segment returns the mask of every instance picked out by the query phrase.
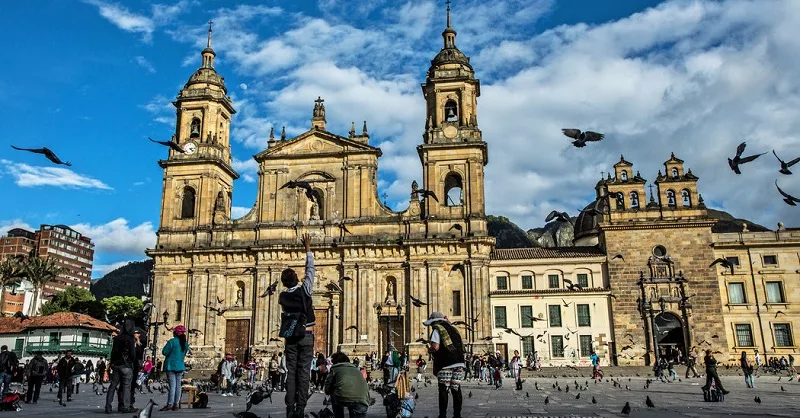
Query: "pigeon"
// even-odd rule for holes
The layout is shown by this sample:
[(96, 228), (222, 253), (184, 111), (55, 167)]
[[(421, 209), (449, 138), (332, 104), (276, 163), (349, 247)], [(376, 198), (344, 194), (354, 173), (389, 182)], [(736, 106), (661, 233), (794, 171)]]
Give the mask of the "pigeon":
[(797, 206), (796, 203), (800, 201), (800, 199), (799, 199), (788, 194), (783, 191), (778, 185), (776, 179), (775, 183), (776, 187), (781, 195), (784, 197), (783, 201), (789, 205), (792, 206)]
[(563, 279), (562, 279), (566, 286), (568, 290), (572, 291), (583, 290), (583, 287), (578, 284), (574, 284), (571, 280), (565, 278)]
[(471, 391), (468, 393), (468, 398), (472, 398), (473, 395)]
[(308, 182), (300, 181), (289, 181), (279, 188), (281, 189), (288, 188), (301, 189), (305, 190), (305, 194), (307, 198), (313, 202), (318, 202), (322, 199), (318, 191), (312, 188), (312, 187)]
[(788, 162), (783, 161), (780, 157), (779, 158), (773, 149), (773, 153), (780, 163), (781, 167), (782, 168), (778, 171), (781, 173), (786, 175), (790, 175), (793, 173), (788, 169), (792, 166), (799, 162), (800, 162), (800, 157), (794, 159)]
[(617, 254), (613, 256), (611, 260), (613, 261), (614, 260), (619, 259), (623, 261), (623, 262), (625, 261), (623, 255), (621, 254)]
[(733, 159), (728, 158), (728, 163), (730, 168), (737, 174), (741, 174), (739, 167), (740, 164), (744, 164), (753, 161), (765, 153), (757, 154), (746, 157), (741, 157), (741, 155), (744, 151), (746, 147), (746, 143), (742, 142), (737, 148), (736, 154)]
[(424, 338), (418, 338), (418, 339), (414, 341), (420, 343), (424, 344), (428, 344), (429, 342), (430, 341)]
[(167, 146), (173, 150), (180, 153), (186, 153), (186, 149), (185, 151), (178, 143), (174, 141), (174, 137), (173, 136), (173, 140), (167, 141), (158, 141), (151, 139), (153, 138), (148, 137), (149, 140), (155, 143), (161, 144), (162, 145)]
[(28, 151), (33, 153), (42, 154), (48, 159), (52, 162), (56, 164), (69, 166), (73, 165), (69, 162), (64, 162), (59, 159), (54, 152), (49, 149), (45, 147), (38, 149), (34, 149), (20, 148), (12, 145), (11, 147), (14, 149), (24, 151)]
[(782, 386), (780, 387), (782, 392), (786, 392), (785, 388)]
[(553, 210), (547, 216), (545, 220), (546, 224), (554, 220), (558, 222), (570, 222), (570, 218), (569, 215), (565, 212), (560, 212)]
[(597, 402), (594, 396), (592, 398), (592, 404), (597, 404)]
[(510, 328), (504, 328), (504, 331), (507, 333), (519, 336), (521, 339), (522, 337), (519, 333), (514, 330)]
[(574, 301), (572, 302), (567, 303), (562, 297), (562, 300), (563, 306), (568, 308), (570, 305), (570, 304), (574, 303)]
[(648, 408), (654, 408), (654, 404), (651, 399), (650, 399), (648, 395), (645, 402)]
[(734, 274), (734, 264), (730, 261), (724, 258), (716, 258), (709, 266), (709, 268), (713, 267), (714, 265), (719, 264), (726, 269), (730, 269), (730, 274)]
[(278, 283), (280, 281), (276, 280), (265, 289), (265, 291), (258, 297), (263, 298), (272, 295), (276, 292)]
[(782, 310), (778, 310), (777, 312), (776, 310), (775, 318), (779, 317), (777, 316), (782, 314), (785, 315), (785, 314)]
[(232, 413), (233, 416), (237, 418), (260, 418), (255, 414), (251, 412), (245, 411), (244, 412)]
[(436, 201), (437, 202), (439, 202), (438, 198), (434, 192), (429, 190), (422, 189), (418, 189), (418, 193), (423, 199), (427, 199), (429, 197)]
[(152, 411), (154, 406), (158, 405), (159, 404), (155, 403), (153, 399), (150, 399), (143, 409), (136, 415), (132, 416), (135, 418), (150, 418), (152, 415)]
[(357, 334), (358, 332), (358, 327), (354, 325), (352, 325), (345, 328), (345, 331), (351, 330), (351, 329), (356, 331)]
[(16, 311), (18, 312), (14, 313), (13, 317), (16, 318), (20, 319), (20, 322), (25, 321), (23, 320), (29, 319), (29, 316), (25, 315), (22, 311)]
[(549, 396), (546, 396), (545, 400), (544, 401), (545, 405), (548, 405), (550, 401), (549, 400)]
[(576, 400), (579, 399), (580, 399), (581, 394), (579, 393), (578, 393), (575, 398)]
[(585, 147), (587, 142), (592, 142), (599, 141), (604, 139), (604, 134), (599, 133), (591, 131), (582, 132), (578, 129), (562, 129), (562, 133), (566, 136), (573, 139), (572, 145), (576, 147)]
[(526, 397), (530, 397), (529, 392), (526, 391)]
[(338, 224), (339, 228), (345, 233), (348, 234), (352, 234), (352, 233), (346, 226), (343, 222)]
[(455, 229), (461, 232), (463, 232), (463, 226), (460, 224), (454, 224), (448, 229), (451, 230)]
[(487, 341), (490, 341), (495, 338), (499, 338), (496, 336), (495, 336), (489, 335), (491, 336), (487, 336), (480, 339)]
[(414, 305), (416, 307), (421, 307), (425, 305), (427, 305), (427, 303), (421, 301), (413, 296), (409, 295), (410, 300), (411, 298), (412, 305)]
[(759, 404), (761, 404), (761, 400), (759, 396), (755, 396), (754, 401), (755, 402)]
[(625, 415), (629, 415), (631, 411), (631, 407), (629, 403), (630, 402), (626, 402), (621, 412), (621, 413)]

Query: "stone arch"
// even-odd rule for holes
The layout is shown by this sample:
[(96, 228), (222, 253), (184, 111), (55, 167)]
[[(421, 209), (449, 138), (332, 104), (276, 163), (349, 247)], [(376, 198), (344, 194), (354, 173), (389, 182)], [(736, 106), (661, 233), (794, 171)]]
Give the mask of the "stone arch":
[(197, 117), (193, 117), (190, 123), (190, 137), (193, 138), (199, 138), (201, 135), (200, 131), (201, 127), (201, 120)]
[(640, 204), (639, 203), (639, 197), (638, 192), (634, 191), (630, 191), (630, 207), (633, 209), (638, 209)]
[(461, 175), (455, 172), (449, 172), (445, 178), (444, 183), (444, 192), (445, 206), (463, 206), (463, 184)]
[(678, 178), (679, 176), (679, 172), (677, 168), (673, 167), (671, 170), (671, 176), (674, 178)]
[(681, 192), (682, 201), (682, 205), (685, 207), (691, 207), (692, 205), (691, 198), (691, 194), (689, 190), (687, 189), (682, 189)]
[(191, 219), (195, 217), (196, 193), (194, 189), (190, 186), (185, 186), (183, 190), (182, 198), (181, 203), (181, 210), (180, 217), (183, 219)]
[(245, 284), (243, 280), (238, 280), (235, 285), (235, 306), (244, 306), (245, 302)]
[(385, 294), (384, 303), (392, 305), (397, 303), (398, 298), (397, 291), (397, 280), (393, 275), (388, 275), (385, 279)]
[(627, 170), (622, 170), (621, 173), (621, 180), (624, 181), (628, 181), (628, 174)]
[(453, 99), (449, 99), (445, 102), (444, 111), (444, 120), (447, 122), (457, 122), (459, 117), (459, 111), (457, 102)]
[(667, 205), (669, 207), (676, 207), (676, 195), (674, 190), (670, 189), (666, 191)]

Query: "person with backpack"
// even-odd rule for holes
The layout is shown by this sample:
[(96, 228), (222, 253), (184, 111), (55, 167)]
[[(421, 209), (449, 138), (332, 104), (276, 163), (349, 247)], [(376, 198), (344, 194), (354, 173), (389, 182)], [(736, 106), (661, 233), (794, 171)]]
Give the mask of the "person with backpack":
[(47, 361), (44, 359), (41, 351), (37, 351), (30, 362), (26, 371), (28, 382), (28, 389), (25, 395), (25, 403), (31, 403), (36, 404), (39, 398), (41, 386), (46, 376), (49, 367)]
[(66, 394), (67, 402), (71, 401), (72, 392), (73, 376), (72, 372), (77, 361), (72, 355), (72, 350), (67, 350), (64, 355), (57, 364), (57, 370), (59, 378), (58, 383), (58, 390), (57, 399), (60, 405), (66, 406), (63, 400), (63, 395)]
[(164, 366), (164, 370), (167, 376), (169, 386), (168, 399), (161, 411), (165, 411), (169, 410), (174, 411), (178, 409), (181, 393), (181, 379), (186, 369), (184, 361), (185, 357), (189, 350), (189, 346), (186, 336), (186, 329), (184, 325), (178, 325), (173, 328), (173, 338), (168, 341), (162, 350), (162, 353), (165, 357), (163, 362)]
[(79, 394), (79, 386), (81, 382), (81, 379), (85, 371), (85, 363), (83, 363), (76, 357), (74, 357), (75, 362), (73, 366), (71, 371), (72, 381), (72, 386), (74, 390), (74, 394)]
[(461, 418), (462, 399), (461, 382), (464, 376), (464, 370), (466, 366), (464, 362), (464, 350), (461, 336), (458, 331), (441, 312), (432, 312), (427, 320), (422, 323), (432, 329), (428, 344), (428, 352), (433, 356), (433, 372), (438, 381), (439, 417), (446, 417), (449, 397), (452, 394), (453, 402), (453, 418)]
[(222, 392), (222, 396), (232, 396), (232, 388), (233, 388), (236, 371), (238, 364), (234, 357), (230, 354), (226, 354), (224, 359), (221, 364), (220, 370), (220, 374), (221, 380), (223, 384)]
[(110, 386), (107, 391), (106, 398), (105, 413), (112, 413), (112, 402), (117, 390), (121, 391), (123, 398), (122, 407), (118, 412), (131, 413), (137, 410), (131, 406), (131, 387), (133, 379), (133, 369), (136, 359), (136, 355), (135, 340), (133, 334), (135, 325), (133, 320), (126, 319), (119, 334), (114, 338), (109, 362), (112, 370)]
[(0, 386), (1, 384), (0, 394), (4, 395), (9, 392), (10, 388), (11, 379), (14, 371), (17, 367), (19, 362), (15, 353), (8, 350), (8, 346), (3, 344), (0, 348)]

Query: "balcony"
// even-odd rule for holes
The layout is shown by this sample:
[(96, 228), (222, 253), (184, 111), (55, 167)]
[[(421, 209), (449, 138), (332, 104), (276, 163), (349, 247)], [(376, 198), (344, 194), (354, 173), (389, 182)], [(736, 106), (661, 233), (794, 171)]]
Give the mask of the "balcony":
[(28, 343), (25, 350), (28, 354), (33, 355), (34, 352), (40, 351), (47, 355), (62, 353), (67, 350), (72, 350), (73, 354), (77, 356), (81, 355), (88, 356), (102, 356), (109, 357), (112, 346), (110, 343), (87, 343), (75, 341), (66, 341), (61, 343), (55, 342), (48, 342)]

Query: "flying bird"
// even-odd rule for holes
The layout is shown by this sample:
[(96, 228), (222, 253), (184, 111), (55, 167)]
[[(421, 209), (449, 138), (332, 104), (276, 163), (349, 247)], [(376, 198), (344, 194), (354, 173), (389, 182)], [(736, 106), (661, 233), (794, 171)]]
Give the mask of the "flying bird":
[(514, 330), (510, 328), (504, 328), (504, 331), (507, 333), (511, 334), (516, 335), (521, 338), (522, 337), (519, 333)]
[(424, 344), (428, 344), (429, 342), (430, 341), (424, 338), (418, 338), (418, 339), (414, 341), (420, 343)]
[(489, 335), (491, 336), (487, 336), (482, 338), (481, 339), (485, 341), (490, 341), (495, 338), (498, 338), (495, 336)]
[(623, 255), (621, 254), (617, 254), (613, 256), (611, 260), (613, 261), (614, 260), (619, 259), (623, 261), (623, 262), (625, 261)]
[(463, 226), (460, 224), (453, 224), (449, 229), (449, 230), (453, 230), (454, 229), (458, 231), (463, 233)]
[(785, 314), (782, 310), (778, 310), (777, 312), (776, 310), (775, 318), (779, 317), (777, 316), (782, 314), (785, 315)]
[(277, 289), (278, 281), (279, 280), (276, 280), (265, 289), (265, 291), (258, 297), (263, 298), (269, 296), (275, 293)]
[(217, 303), (221, 304), (223, 303), (225, 299), (223, 297), (222, 299), (217, 296), (216, 298), (217, 302)]
[(569, 215), (565, 212), (560, 212), (553, 210), (547, 216), (545, 220), (546, 224), (554, 220), (558, 222), (570, 222), (570, 218)]
[(595, 142), (604, 139), (604, 134), (599, 133), (591, 131), (582, 132), (578, 129), (562, 129), (562, 133), (566, 136), (573, 139), (572, 145), (576, 147), (585, 147), (587, 142)]
[(734, 265), (731, 261), (724, 258), (717, 258), (709, 265), (709, 269), (717, 264), (719, 264), (727, 270), (728, 269), (730, 270), (730, 274), (734, 274)]
[(354, 325), (352, 325), (345, 328), (345, 331), (351, 330), (351, 329), (356, 331), (357, 333), (358, 331), (358, 327)]
[(69, 166), (73, 165), (69, 162), (64, 162), (57, 157), (53, 151), (46, 147), (35, 149), (20, 148), (12, 145), (11, 148), (22, 151), (26, 151), (38, 154), (42, 154), (48, 159), (52, 162), (56, 164)]
[(13, 317), (16, 318), (20, 319), (20, 322), (25, 321), (23, 320), (29, 319), (29, 316), (25, 315), (22, 311), (16, 311), (18, 312), (14, 313)]
[(192, 328), (187, 331), (188, 333), (194, 335), (192, 336), (196, 336), (203, 333), (202, 332), (202, 331), (198, 329), (194, 329)]
[(800, 162), (800, 157), (794, 159), (788, 162), (783, 161), (780, 157), (779, 158), (773, 149), (773, 153), (780, 163), (781, 167), (782, 168), (778, 171), (781, 173), (786, 175), (790, 175), (793, 173), (788, 169), (797, 163)]
[(312, 188), (312, 187), (308, 182), (302, 181), (289, 181), (279, 188), (281, 189), (288, 188), (299, 189), (303, 189), (307, 198), (313, 202), (317, 203), (321, 201), (321, 197), (318, 191)]
[(153, 138), (148, 137), (149, 140), (155, 143), (157, 143), (168, 147), (177, 152), (182, 153), (186, 153), (186, 152), (178, 143), (173, 140), (167, 141), (158, 141), (151, 139)]
[(563, 280), (566, 285), (567, 289), (571, 291), (583, 290), (583, 287), (578, 284), (574, 284), (571, 280), (565, 278)]
[(272, 337), (273, 338), (269, 338), (268, 342), (282, 342), (282, 340), (281, 339)]
[(148, 403), (145, 406), (139, 413), (140, 414), (135, 415), (134, 418), (150, 418), (152, 415), (152, 411), (154, 406), (158, 405), (159, 404), (155, 403), (153, 399), (150, 399)]
[(739, 167), (740, 164), (744, 164), (753, 161), (765, 153), (757, 154), (745, 157), (741, 157), (746, 147), (746, 143), (742, 142), (737, 148), (736, 154), (733, 159), (728, 158), (729, 167), (737, 174), (741, 174)]
[(410, 298), (413, 306), (420, 307), (427, 305), (427, 303), (421, 301), (413, 296), (409, 295)]
[(574, 303), (574, 301), (572, 302), (567, 303), (562, 297), (562, 302), (564, 307), (569, 307), (570, 305), (570, 304)]
[(778, 185), (776, 179), (775, 183), (776, 187), (781, 195), (785, 198), (782, 200), (788, 204), (788, 205), (795, 206), (797, 202), (800, 202), (800, 199), (799, 199), (788, 194), (783, 191)]
[(473, 328), (465, 322), (463, 321), (456, 321), (451, 324), (455, 326), (459, 325), (463, 325), (465, 329), (470, 331), (474, 331), (474, 328)]
[(343, 222), (339, 224), (339, 228), (346, 234), (352, 234), (352, 233), (346, 226)]
[(423, 189), (418, 189), (417, 192), (423, 199), (423, 200), (428, 198), (429, 197), (438, 202), (439, 202), (438, 198), (434, 192), (429, 190)]

